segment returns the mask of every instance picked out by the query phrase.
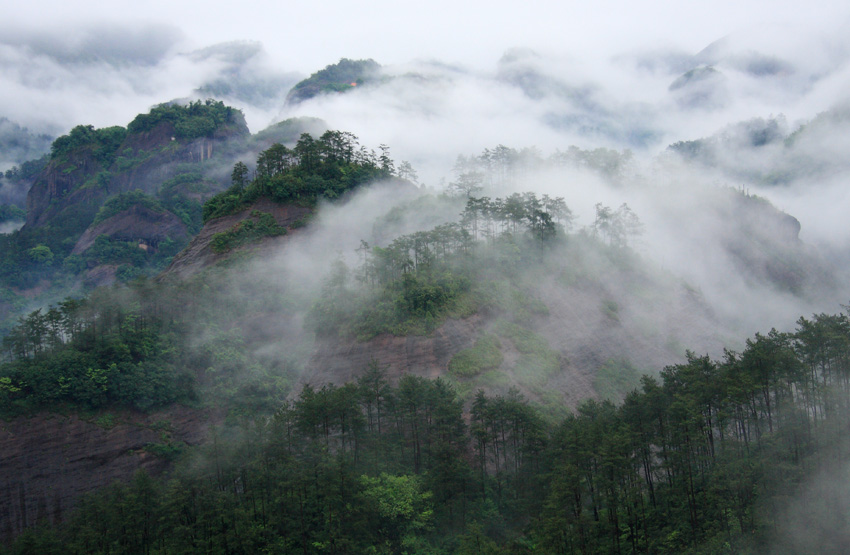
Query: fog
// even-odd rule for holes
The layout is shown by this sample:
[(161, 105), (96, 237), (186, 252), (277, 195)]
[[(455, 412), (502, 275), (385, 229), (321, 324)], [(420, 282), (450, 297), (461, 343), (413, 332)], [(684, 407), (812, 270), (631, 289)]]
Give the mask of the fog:
[[(72, 12), (52, 2), (37, 2), (11, 10), (0, 38), (0, 116), (31, 133), (62, 134), (76, 124), (123, 125), (154, 104), (179, 98), (217, 97), (243, 110), (253, 133), (289, 117), (320, 117), (331, 128), (353, 131), (368, 146), (389, 145), (394, 160), (412, 162), (422, 184), (438, 191), (457, 177), (452, 171), (458, 156), (478, 156), (486, 147), (536, 148), (543, 159), (573, 145), (588, 150), (602, 147), (632, 153), (630, 167), (612, 177), (582, 168), (533, 168), (508, 190), (484, 192), (495, 195), (527, 190), (564, 197), (582, 225), (592, 224), (596, 202), (615, 207), (628, 202), (646, 226), (639, 251), (656, 264), (689, 281), (720, 314), (751, 331), (792, 321), (795, 314), (835, 308), (846, 297), (840, 276), (847, 263), (847, 229), (842, 212), (848, 143), (842, 119), (818, 118), (818, 114), (844, 106), (850, 74), (850, 9), (827, 1), (802, 12), (792, 3), (667, 6), (653, 2), (641, 8), (541, 5), (521, 8), (435, 4), (424, 10), (377, 4), (368, 16), (342, 4), (319, 13), (302, 6), (280, 13), (256, 7), (239, 10), (213, 4), (82, 7)], [(748, 233), (745, 223), (724, 221), (733, 215), (719, 190), (735, 189), (764, 197), (801, 222), (800, 238), (813, 249), (804, 262), (815, 269), (793, 293), (778, 289), (729, 258), (730, 233)], [(286, 93), (296, 81), (342, 57), (371, 57), (383, 65), (382, 78), (345, 94), (321, 95), (299, 104), (285, 104)], [(703, 139), (698, 157), (667, 152), (668, 144)], [(351, 256), (348, 244), (319, 250)], [(758, 129), (770, 131), (761, 145), (751, 139)], [(344, 232), (356, 245), (365, 233)], [(6, 166), (15, 161), (10, 151), (1, 153)], [(741, 319), (740, 303), (754, 306)]]
[[(535, 148), (543, 160), (574, 145), (587, 151), (602, 147), (631, 154), (630, 165), (612, 177), (587, 168), (529, 167), (518, 181), (491, 196), (526, 190), (564, 197), (583, 227), (592, 224), (596, 202), (615, 207), (628, 202), (645, 225), (638, 249), (652, 263), (688, 281), (731, 327), (751, 332), (771, 326), (789, 327), (797, 315), (835, 308), (846, 299), (847, 231), (844, 215), (848, 144), (842, 112), (850, 79), (850, 8), (836, 2), (821, 2), (802, 12), (796, 3), (708, 3), (673, 7), (655, 1), (635, 8), (619, 5), (565, 6), (547, 2), (528, 7), (434, 4), (422, 9), (378, 3), (369, 10), (343, 5), (289, 7), (285, 12), (258, 5), (238, 9), (213, 3), (82, 6), (70, 12), (64, 4), (40, 1), (10, 9), (0, 35), (0, 114), (16, 129), (55, 136), (78, 124), (123, 125), (158, 102), (214, 96), (242, 109), (253, 133), (287, 117), (320, 117), (329, 127), (354, 132), (366, 146), (389, 145), (393, 159), (412, 163), (422, 184), (437, 192), (458, 177), (452, 171), (458, 156), (478, 156), (486, 147)], [(730, 190), (743, 197), (758, 195), (799, 220), (802, 243), (764, 256), (795, 256), (804, 268), (790, 291), (745, 264), (778, 232), (753, 223), (728, 220), (743, 216), (734, 206)], [(296, 105), (283, 101), (294, 82), (342, 58), (372, 58), (383, 65), (381, 79), (344, 94), (321, 95)], [(364, 228), (357, 231), (327, 228), (351, 241), (351, 246), (331, 237), (301, 248), (306, 252), (334, 252), (347, 259), (361, 239), (368, 240), (373, 219), (355, 211)], [(667, 151), (668, 144), (703, 139), (697, 155)], [(742, 259), (735, 235), (757, 236)], [(5, 167), (20, 162), (21, 153), (6, 149), (0, 158)], [(347, 221), (349, 212), (342, 210), (332, 221)]]
[[(576, 217), (576, 230), (592, 230), (597, 202), (615, 209), (626, 202), (642, 221), (644, 232), (632, 242), (644, 269), (674, 300), (633, 299), (629, 283), (615, 283), (603, 261), (591, 260), (603, 298), (564, 297), (561, 303), (590, 306), (574, 313), (591, 335), (608, 324), (599, 318), (599, 299), (616, 301), (628, 331), (666, 344), (697, 340), (649, 354), (643, 360), (669, 360), (686, 347), (721, 355), (723, 346), (738, 350), (746, 336), (773, 328), (792, 329), (798, 316), (836, 311), (850, 299), (850, 232), (847, 219), (850, 136), (847, 132), (850, 79), (850, 6), (825, 0), (802, 8), (799, 2), (604, 3), (573, 5), (548, 1), (528, 6), (433, 2), (419, 8), (383, 1), (368, 6), (340, 3), (271, 7), (264, 3), (154, 2), (70, 5), (40, 0), (8, 8), (0, 25), (0, 170), (48, 150), (48, 141), (79, 124), (124, 125), (153, 105), (175, 99), (218, 98), (242, 110), (253, 133), (290, 117), (319, 117), (331, 128), (353, 132), (370, 149), (389, 144), (394, 160), (411, 162), (424, 189), (378, 186), (359, 192), (341, 203), (322, 205), (313, 224), (288, 236), (285, 244), (224, 281), (236, 301), (264, 286), (291, 300), (292, 310), (264, 324), (264, 339), (252, 343), (260, 356), (294, 356), (306, 365), (311, 344), (301, 331), (304, 315), (338, 260), (356, 269), (361, 241), (384, 247), (396, 236), (458, 220), (464, 199), (435, 198), (394, 218), (386, 215), (423, 194), (436, 194), (458, 179), (457, 156), (473, 157), (500, 145), (539, 154), (512, 179), (480, 192), (492, 197), (527, 191), (564, 198)], [(285, 104), (286, 94), (297, 81), (342, 58), (372, 58), (383, 66), (380, 79), (342, 94), (321, 95), (299, 104)], [(574, 145), (586, 152), (609, 148), (629, 162), (613, 173), (587, 164), (557, 164), (552, 161)], [(547, 338), (564, 351), (582, 340), (552, 332)], [(809, 509), (810, 498), (789, 503), (788, 520)], [(540, 293), (554, 276), (526, 275)], [(20, 200), (21, 191), (6, 188), (2, 198)], [(687, 302), (676, 296), (681, 290), (694, 294)], [(757, 197), (796, 219), (785, 218)], [(645, 348), (638, 340), (620, 348)], [(814, 481), (830, 484), (831, 474)]]

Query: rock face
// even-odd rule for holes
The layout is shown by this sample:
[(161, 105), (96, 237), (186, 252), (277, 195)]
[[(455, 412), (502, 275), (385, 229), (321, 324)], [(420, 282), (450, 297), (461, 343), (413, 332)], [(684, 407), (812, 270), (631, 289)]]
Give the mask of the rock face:
[[(659, 302), (662, 297), (637, 299), (626, 290), (617, 290), (615, 284), (589, 281), (565, 287), (552, 278), (543, 278), (537, 285), (539, 297), (546, 299), (547, 313), (538, 315), (525, 322), (524, 326), (545, 340), (558, 357), (557, 367), (548, 372), (528, 369), (526, 359), (508, 339), (502, 338), (500, 349), (505, 359), (497, 371), (499, 379), (489, 382), (472, 381), (467, 384), (491, 394), (504, 394), (512, 387), (517, 389), (528, 399), (537, 403), (556, 397), (561, 405), (574, 408), (587, 398), (598, 398), (595, 379), (600, 369), (607, 364), (628, 362), (635, 369), (653, 374), (667, 365), (681, 362), (684, 357), (683, 345), (701, 352), (721, 355), (724, 345), (717, 336), (717, 325), (709, 311), (687, 289), (680, 287), (663, 290), (665, 303)], [(316, 388), (329, 383), (340, 385), (358, 378), (374, 360), (386, 369), (387, 378), (393, 382), (406, 373), (433, 379), (449, 375), (448, 364), (459, 351), (471, 347), (483, 334), (492, 334), (500, 314), (478, 315), (460, 320), (448, 320), (428, 336), (397, 336), (383, 334), (364, 342), (351, 338), (317, 338), (313, 352), (301, 381), (292, 389), (295, 396), (306, 383)]]
[(36, 177), (27, 197), (27, 216), (26, 227), (40, 227), (58, 216), (81, 212), (92, 218), (104, 200), (117, 194), (137, 189), (150, 193), (154, 193), (162, 182), (174, 176), (174, 164), (200, 162), (211, 158), (229, 139), (250, 134), (243, 120), (219, 129), (210, 137), (181, 142), (175, 139), (175, 127), (170, 121), (162, 121), (148, 131), (128, 134), (116, 151), (121, 155), (107, 167), (98, 162), (89, 147), (70, 153), (66, 159), (54, 160)]
[(77, 189), (88, 175), (98, 170), (100, 166), (89, 151), (76, 153), (64, 164), (50, 163), (35, 179), (27, 195), (27, 218), (25, 226), (34, 227), (45, 225), (60, 209), (59, 199), (63, 204), (89, 203), (99, 193), (93, 188)]
[(61, 521), (82, 495), (117, 481), (127, 481), (141, 468), (154, 475), (164, 472), (171, 465), (168, 461), (147, 451), (146, 446), (169, 441), (194, 445), (203, 442), (209, 428), (220, 420), (220, 416), (210, 411), (198, 411), (175, 405), (163, 411), (146, 415), (116, 413), (111, 417), (101, 417), (98, 424), (73, 415), (43, 414), (29, 418), (23, 417), (0, 423), (0, 542), (8, 542), (26, 528), (41, 522), (54, 523)]
[[(326, 383), (342, 384), (357, 379), (374, 359), (387, 368), (389, 378), (394, 380), (404, 374), (412, 374), (428, 378), (435, 378), (446, 374), (449, 360), (460, 350), (471, 346), (477, 338), (484, 323), (482, 318), (475, 316), (462, 320), (449, 320), (428, 336), (394, 336), (386, 333), (367, 341), (331, 339), (317, 340), (317, 348), (310, 362), (308, 371), (305, 375), (303, 384), (320, 385)], [(300, 391), (300, 387), (296, 387), (294, 391)]]
[(732, 197), (732, 201), (715, 209), (721, 220), (735, 223), (724, 228), (719, 237), (720, 243), (739, 273), (754, 280), (797, 295), (810, 294), (814, 291), (832, 289), (834, 285), (830, 277), (831, 273), (828, 263), (817, 255), (816, 251), (802, 242), (799, 237), (801, 225), (797, 219), (777, 209), (767, 202), (757, 197), (738, 194)]
[[(365, 341), (343, 337), (317, 337), (302, 379), (293, 390), (294, 395), (307, 383), (315, 388), (331, 382), (338, 386), (361, 376), (373, 360), (385, 368), (390, 381), (408, 373), (429, 378), (447, 376), (455, 381), (459, 392), (468, 396), (479, 388), (490, 394), (504, 394), (513, 386), (531, 401), (573, 407), (588, 398), (621, 394), (636, 386), (641, 373), (655, 374), (667, 365), (683, 362), (686, 348), (720, 357), (723, 352), (722, 327), (698, 293), (670, 275), (657, 270), (620, 251), (608, 251), (611, 258), (599, 255), (592, 246), (575, 248), (591, 248), (587, 254), (570, 254), (527, 277), (521, 287), (522, 305), (509, 305), (505, 299), (516, 299), (520, 289), (492, 294), (503, 301), (484, 306), (473, 316), (459, 320), (448, 319), (427, 336), (393, 336), (385, 333)], [(474, 345), (486, 335), (498, 338), (502, 361), (497, 368), (470, 376), (451, 376), (448, 364), (459, 352)], [(612, 381), (614, 375), (622, 375), (624, 380)]]
[(185, 239), (188, 233), (185, 224), (175, 215), (166, 211), (155, 211), (140, 205), (135, 205), (87, 229), (76, 243), (71, 254), (80, 254), (93, 245), (97, 237), (103, 235), (113, 238), (127, 241), (136, 240), (145, 245), (155, 245), (168, 238), (179, 240)]
[(118, 266), (114, 264), (101, 264), (87, 270), (84, 275), (84, 283), (89, 286), (92, 287), (108, 286), (116, 282)]
[[(171, 264), (163, 273), (163, 277), (186, 277), (227, 257), (228, 253), (218, 254), (213, 251), (210, 244), (214, 235), (228, 230), (238, 223), (250, 217), (253, 210), (271, 214), (279, 226), (289, 228), (312, 213), (312, 209), (303, 206), (291, 205), (281, 205), (265, 198), (261, 198), (251, 206), (237, 213), (217, 218), (206, 223), (198, 235), (194, 237), (186, 248), (175, 256)], [(252, 244), (247, 247), (253, 249), (262, 248), (267, 244), (278, 244), (278, 238), (268, 238)]]

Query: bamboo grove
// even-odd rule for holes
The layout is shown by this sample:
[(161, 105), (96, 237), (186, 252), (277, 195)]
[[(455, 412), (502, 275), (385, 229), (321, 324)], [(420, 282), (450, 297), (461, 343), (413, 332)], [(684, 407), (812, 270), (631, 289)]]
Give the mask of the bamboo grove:
[[(207, 446), (186, 452), (170, 480), (158, 482), (145, 476), (90, 496), (63, 528), (25, 534), (10, 550), (15, 553), (169, 553), (666, 553), (764, 552), (789, 523), (783, 507), (799, 493), (809, 475), (847, 460), (846, 432), (850, 414), (850, 320), (845, 314), (801, 318), (794, 333), (757, 334), (740, 353), (729, 351), (720, 361), (689, 353), (686, 361), (648, 377), (618, 405), (590, 400), (558, 424), (550, 421), (515, 391), (496, 397), (480, 393), (464, 403), (446, 382), (407, 375), (391, 385), (377, 360), (354, 383), (305, 389), (270, 418), (243, 418), (218, 431)], [(824, 552), (839, 548), (845, 529), (817, 538), (812, 548)]]

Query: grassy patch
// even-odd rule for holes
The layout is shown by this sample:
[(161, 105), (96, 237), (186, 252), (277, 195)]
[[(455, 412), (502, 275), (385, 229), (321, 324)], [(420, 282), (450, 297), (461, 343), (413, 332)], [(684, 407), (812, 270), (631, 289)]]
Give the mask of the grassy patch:
[(479, 386), (489, 388), (493, 390), (500, 389), (507, 389), (511, 384), (510, 378), (503, 372), (497, 369), (493, 369), (482, 373), (476, 378), (475, 383)]
[(104, 413), (94, 420), (96, 425), (104, 429), (110, 429), (114, 427), (117, 423), (117, 422), (113, 414), (109, 413)]
[(253, 210), (250, 218), (237, 223), (226, 231), (214, 234), (210, 243), (212, 250), (216, 253), (221, 254), (240, 246), (254, 242), (263, 237), (279, 236), (286, 234), (286, 229), (278, 224), (270, 213)]
[(501, 344), (496, 336), (487, 334), (479, 338), (472, 347), (460, 351), (448, 362), (448, 369), (451, 374), (460, 377), (471, 377), (488, 370), (493, 370), (499, 367), (503, 361), (503, 356), (500, 350)]
[(498, 335), (511, 341), (521, 356), (513, 370), (517, 382), (538, 394), (544, 393), (548, 379), (560, 370), (560, 356), (558, 352), (551, 349), (546, 339), (532, 331), (513, 323), (502, 320), (498, 322), (494, 328)]
[(494, 328), (497, 334), (510, 340), (514, 345), (517, 350), (521, 353), (530, 355), (535, 354), (543, 355), (552, 352), (549, 348), (548, 342), (542, 337), (530, 330), (519, 325), (503, 320), (496, 323)]
[(144, 446), (144, 451), (169, 461), (175, 460), (184, 450), (185, 445), (181, 443), (171, 442), (164, 443), (149, 443)]
[(614, 322), (619, 322), (619, 306), (614, 300), (603, 300), (601, 308), (603, 314), (610, 320)]
[(610, 359), (597, 370), (593, 386), (600, 398), (614, 402), (619, 402), (628, 392), (640, 387), (640, 380), (641, 374), (628, 360), (622, 359)]
[(501, 279), (497, 280), (489, 280), (477, 288), (481, 304), (493, 308), (502, 313), (509, 314), (515, 321), (527, 321), (536, 315), (548, 315), (548, 308), (544, 302), (533, 296), (527, 291), (509, 280)]

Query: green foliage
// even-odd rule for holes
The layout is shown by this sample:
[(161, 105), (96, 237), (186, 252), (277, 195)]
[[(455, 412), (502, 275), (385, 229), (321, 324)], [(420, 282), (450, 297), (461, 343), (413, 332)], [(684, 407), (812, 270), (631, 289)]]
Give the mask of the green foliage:
[[(176, 469), (165, 482), (140, 473), (127, 483), (117, 483), (82, 499), (59, 532), (65, 552), (102, 553), (120, 546), (130, 552), (226, 552), (225, 543), (240, 553), (284, 552), (397, 553), (440, 553), (441, 536), (447, 539), (450, 552), (454, 533), (474, 501), (471, 472), (463, 457), (465, 427), (459, 401), (445, 382), (406, 376), (394, 387), (388, 385), (378, 365), (358, 383), (340, 387), (304, 388), (293, 402), (282, 405), (272, 418), (242, 418), (228, 427), (213, 429), (211, 443), (192, 449), (166, 440), (146, 445), (145, 451), (161, 456), (176, 456)], [(21, 549), (24, 541), (45, 543), (48, 536), (39, 533), (18, 541)]]
[(500, 349), (501, 345), (497, 337), (489, 334), (477, 339), (474, 346), (460, 351), (452, 357), (448, 364), (448, 369), (451, 374), (460, 377), (471, 377), (486, 371), (497, 369), (502, 363), (504, 359)]
[(81, 255), (72, 255), (66, 258), (63, 263), (68, 272), (77, 273), (91, 267), (102, 265), (116, 265), (116, 277), (120, 283), (126, 283), (143, 276), (155, 274), (165, 268), (171, 260), (185, 245), (186, 241), (177, 241), (167, 238), (147, 250), (141, 248), (139, 242), (135, 240), (125, 240), (104, 235), (99, 235), (91, 246)]
[(32, 312), (3, 338), (3, 347), (10, 361), (0, 365), (0, 383), (9, 403), (1, 409), (4, 414), (50, 406), (61, 403), (93, 409), (113, 404), (148, 410), (191, 396), (191, 381), (175, 367), (175, 337), (138, 307), (115, 305), (105, 299), (100, 305), (68, 299), (56, 307)]
[(249, 218), (236, 223), (226, 231), (214, 234), (210, 242), (211, 249), (219, 254), (255, 241), (264, 237), (280, 236), (286, 233), (286, 229), (278, 224), (272, 215), (268, 213), (254, 210)]
[(595, 390), (601, 399), (613, 402), (618, 402), (624, 398), (626, 394), (639, 387), (641, 374), (628, 360), (621, 360), (609, 359), (598, 369), (594, 379), (593, 385)]
[[(271, 419), (241, 417), (228, 428), (216, 430), (209, 444), (193, 449), (164, 440), (145, 449), (160, 456), (180, 456), (169, 481), (156, 481), (144, 475), (88, 496), (59, 529), (31, 531), (19, 538), (12, 550), (32, 549), (104, 553), (121, 544), (134, 552), (225, 552), (225, 543), (239, 553), (273, 551), (319, 553), (334, 548), (347, 553), (752, 553), (769, 551), (778, 540), (808, 552), (834, 552), (848, 525), (809, 498), (803, 515), (777, 510), (810, 486), (806, 473), (845, 454), (844, 424), (850, 413), (847, 378), (850, 372), (850, 320), (846, 315), (820, 315), (800, 319), (796, 332), (755, 335), (741, 353), (727, 352), (722, 362), (689, 353), (684, 363), (664, 368), (659, 379), (644, 376), (620, 405), (589, 400), (553, 426), (514, 389), (502, 396), (474, 395), (465, 419), (459, 397), (444, 381), (404, 375), (391, 386), (380, 363), (374, 360), (357, 381), (341, 386), (305, 387), (292, 402), (283, 402)], [(500, 333), (525, 355), (545, 349), (540, 337), (514, 324), (501, 324)], [(797, 519), (810, 528), (829, 527), (829, 533), (792, 538)], [(0, 377), (0, 395), (15, 397), (26, 384)], [(841, 503), (833, 481), (815, 494), (830, 504)], [(78, 387), (67, 379), (55, 385), (59, 395)], [(607, 373), (615, 375), (625, 365), (609, 360)], [(220, 353), (242, 350), (236, 341)]]
[(203, 225), (202, 213), (203, 205), (193, 196), (209, 192), (214, 185), (205, 179), (199, 171), (185, 171), (162, 183), (157, 196), (163, 207), (179, 217), (186, 226), (189, 234), (194, 235), (200, 231)]
[(113, 428), (116, 424), (116, 420), (113, 414), (109, 413), (104, 413), (95, 420), (95, 422), (98, 426), (105, 429), (109, 429)]
[[(238, 111), (232, 110), (229, 123), (215, 115), (226, 116), (227, 109), (218, 103), (200, 103), (188, 107), (153, 109), (153, 117), (142, 116), (132, 127), (138, 134), (128, 137), (125, 130), (118, 128), (96, 130), (88, 126), (80, 126), (56, 142), (50, 172), (66, 172), (50, 203), (41, 214), (37, 224), (0, 236), (0, 284), (3, 290), (22, 290), (31, 306), (44, 305), (69, 294), (77, 294), (91, 285), (84, 272), (101, 263), (116, 264), (118, 281), (125, 282), (158, 272), (168, 263), (168, 259), (185, 246), (182, 236), (150, 244), (147, 255), (129, 241), (112, 240), (98, 243), (99, 252), (70, 255), (82, 233), (97, 219), (97, 223), (136, 202), (157, 210), (165, 209), (177, 215), (187, 226), (190, 237), (202, 227), (202, 200), (221, 188), (218, 179), (222, 171), (215, 159), (199, 164), (179, 161), (184, 157), (175, 158), (188, 147), (184, 141), (168, 141), (177, 134), (166, 126), (155, 135), (145, 136), (146, 125), (168, 120), (173, 123), (182, 117), (189, 118), (205, 114), (222, 123), (213, 134), (215, 157), (228, 159), (253, 147), (237, 136), (246, 129)], [(13, 188), (22, 189), (46, 167), (49, 157), (26, 163), (9, 171), (4, 181), (23, 182)], [(122, 191), (129, 184), (142, 188), (156, 197), (145, 197), (137, 192), (131, 192), (108, 204), (98, 217), (100, 205)], [(49, 265), (28, 255), (28, 251), (41, 245), (53, 252), (53, 261)], [(18, 317), (17, 307), (24, 303), (7, 303), (3, 300), (3, 316)], [(163, 162), (169, 165), (161, 173), (157, 169)], [(0, 325), (4, 329), (8, 329), (8, 320)]]
[(122, 193), (110, 198), (101, 206), (91, 224), (95, 225), (134, 206), (140, 206), (155, 211), (159, 212), (164, 210), (163, 206), (154, 198), (146, 194), (140, 190), (136, 190), (125, 193)]
[(317, 140), (307, 133), (303, 133), (292, 150), (278, 143), (259, 154), (257, 161), (256, 177), (248, 184), (246, 180), (247, 173), (243, 162), (237, 162), (232, 173), (233, 186), (208, 200), (203, 207), (203, 221), (235, 213), (262, 197), (268, 197), (278, 203), (295, 203), (312, 206), (321, 198), (332, 200), (365, 183), (392, 176), (392, 171), (381, 167), (373, 153), (367, 153), (360, 147), (354, 134), (337, 131), (327, 131)]
[(155, 107), (147, 114), (140, 114), (128, 125), (127, 129), (130, 133), (137, 134), (150, 131), (163, 122), (168, 122), (173, 125), (175, 134), (178, 139), (187, 140), (203, 137), (209, 137), (222, 127), (238, 125), (242, 120), (241, 112), (219, 101), (210, 100), (191, 102), (187, 105), (181, 105), (176, 103), (162, 104)]
[(289, 94), (289, 100), (302, 101), (321, 93), (336, 92), (344, 92), (369, 81), (380, 70), (380, 65), (373, 60), (351, 60), (343, 57), (337, 64), (332, 64), (313, 74), (308, 78), (297, 83)]
[(306, 117), (299, 117), (297, 118), (289, 118), (271, 125), (253, 135), (251, 140), (253, 144), (261, 145), (261, 149), (266, 148), (276, 143), (281, 144), (294, 144), (298, 139), (300, 135), (306, 131), (316, 131), (320, 129), (327, 129), (325, 124), (321, 119)]
[(99, 264), (113, 264), (128, 263), (137, 267), (143, 265), (146, 259), (146, 254), (144, 250), (140, 249), (137, 241), (129, 241), (114, 239), (104, 235), (99, 235), (91, 247), (84, 252), (84, 259)]
[(56, 139), (51, 146), (51, 160), (67, 159), (70, 154), (87, 150), (102, 167), (107, 167), (112, 161), (117, 150), (124, 140), (127, 134), (127, 130), (119, 126), (97, 129), (90, 125), (78, 125), (72, 129), (68, 135), (64, 135)]
[(530, 330), (518, 325), (505, 320), (499, 320), (494, 327), (496, 333), (510, 340), (518, 351), (523, 354), (532, 355), (543, 355), (548, 354), (549, 350), (548, 342), (542, 337)]
[(561, 368), (560, 354), (551, 348), (545, 338), (534, 332), (522, 326), (500, 318), (492, 329), (495, 333), (511, 342), (520, 355), (512, 370), (516, 380), (523, 386), (541, 396), (546, 392), (545, 388), (549, 378), (557, 374)]
[(402, 279), (370, 294), (351, 287), (348, 274), (342, 283), (334, 282), (333, 277), (327, 282), (322, 294), (312, 307), (307, 320), (309, 326), (318, 333), (326, 335), (341, 334), (367, 339), (382, 333), (401, 335), (416, 334), (423, 335), (432, 332), (442, 320), (451, 315), (467, 316), (472, 312), (462, 301), (469, 291), (470, 282), (464, 275), (446, 271), (438, 273), (423, 272), (405, 275)]
[[(556, 226), (544, 211), (529, 219), (527, 215), (541, 202), (533, 194), (513, 195), (507, 201), (483, 199), (490, 208), (512, 203), (518, 216), (513, 220), (505, 216), (498, 225), (495, 219), (502, 211), (482, 208), (470, 199), (460, 224), (451, 223), (396, 238), (386, 247), (370, 247), (364, 242), (359, 250), (365, 255), (362, 266), (353, 273), (360, 284), (338, 282), (325, 290), (308, 317), (308, 324), (318, 333), (345, 334), (367, 339), (381, 333), (401, 334), (429, 334), (448, 317), (464, 318), (484, 309), (509, 313), (520, 322), (548, 312), (545, 304), (529, 295), (513, 278), (519, 268), (529, 263), (559, 236), (552, 226), (553, 234), (541, 233), (535, 222), (546, 220)], [(534, 359), (537, 366), (549, 369), (552, 363)], [(475, 206), (476, 215), (467, 217), (471, 206)], [(501, 234), (497, 234), (497, 226), (502, 228)]]
[(431, 501), (433, 494), (429, 491), (424, 491), (423, 479), (414, 475), (393, 476), (382, 472), (378, 477), (361, 476), (360, 480), (363, 488), (362, 495), (370, 507), (380, 518), (378, 534), (386, 538), (385, 545), (389, 552), (396, 552), (419, 534), (427, 530), (430, 526), (434, 512)]
[(31, 261), (37, 264), (47, 266), (51, 265), (54, 259), (54, 255), (50, 248), (45, 245), (37, 245), (27, 251), (27, 255)]
[(244, 208), (243, 197), (240, 190), (234, 189), (230, 189), (216, 195), (204, 203), (202, 210), (202, 220), (205, 224), (209, 220), (238, 212)]
[(144, 451), (166, 460), (172, 461), (178, 458), (185, 451), (185, 445), (173, 442), (168, 442), (164, 443), (149, 443), (144, 446)]
[(50, 154), (44, 154), (40, 158), (29, 160), (11, 168), (4, 173), (4, 177), (8, 180), (15, 182), (32, 179), (46, 167), (50, 158)]
[(26, 217), (26, 212), (16, 206), (7, 204), (0, 204), (0, 223), (25, 221)]

